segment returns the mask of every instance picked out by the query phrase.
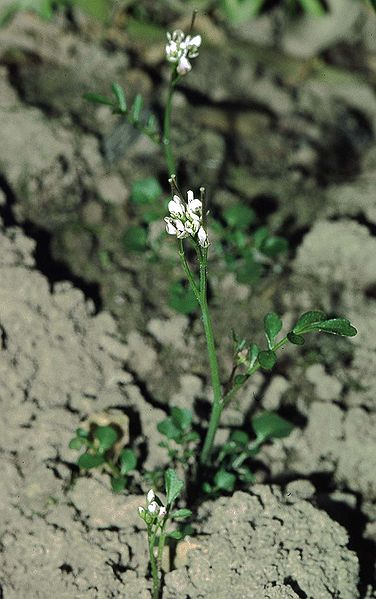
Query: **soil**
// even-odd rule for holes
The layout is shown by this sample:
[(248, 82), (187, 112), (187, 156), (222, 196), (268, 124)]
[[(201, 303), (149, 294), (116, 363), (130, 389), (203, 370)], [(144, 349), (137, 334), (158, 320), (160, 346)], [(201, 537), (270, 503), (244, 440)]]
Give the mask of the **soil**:
[[(250, 429), (250, 417), (260, 409), (275, 410), (297, 426), (290, 436), (266, 445), (254, 466), (257, 484), (215, 500), (188, 496), (188, 506), (194, 509), (193, 532), (166, 555), (163, 599), (247, 598), (252, 599), (370, 599), (376, 596), (374, 560), (376, 501), (376, 322), (374, 317), (376, 293), (376, 205), (374, 189), (376, 178), (376, 70), (375, 17), (353, 0), (332, 0), (332, 15), (323, 21), (305, 17), (290, 21), (278, 6), (254, 21), (231, 28), (214, 14), (198, 16), (197, 27), (205, 42), (193, 70), (176, 93), (173, 118), (180, 179), (184, 187), (207, 186), (214, 219), (229, 202), (241, 201), (255, 209), (258, 224), (290, 240), (289, 262), (282, 260), (255, 285), (239, 284), (212, 247), (210, 267), (210, 299), (222, 370), (229, 372), (231, 356), (230, 329), (262, 341), (262, 317), (272, 309), (282, 315), (285, 330), (301, 312), (315, 308), (350, 318), (359, 334), (350, 340), (327, 335), (311, 336), (303, 348), (286, 347), (273, 373), (258, 373), (225, 413), (217, 439), (223, 439), (234, 428)], [(211, 394), (204, 340), (199, 317), (177, 313), (167, 304), (171, 282), (183, 279), (172, 243), (164, 238), (157, 263), (147, 254), (125, 253), (123, 240), (128, 224), (138, 224), (129, 199), (133, 182), (154, 174), (168, 196), (163, 159), (153, 145), (104, 109), (85, 105), (81, 94), (91, 91), (107, 94), (112, 81), (118, 81), (132, 95), (142, 91), (148, 108), (161, 115), (168, 74), (163, 57), (165, 29), (188, 26), (183, 2), (172, 3), (169, 21), (153, 2), (143, 0), (143, 9), (153, 23), (153, 32), (131, 20), (105, 28), (77, 11), (45, 23), (33, 14), (19, 13), (0, 30), (0, 272), (1, 472), (0, 509), (0, 596), (9, 599), (152, 597), (145, 533), (137, 508), (150, 485), (136, 475), (129, 491), (113, 495), (106, 473), (80, 474), (68, 443), (77, 427), (98, 417), (121, 419), (124, 441), (133, 444), (143, 470), (165, 467), (168, 462), (156, 426), (172, 405), (192, 408), (196, 426), (205, 426)], [(149, 234), (159, 236), (158, 222)]]

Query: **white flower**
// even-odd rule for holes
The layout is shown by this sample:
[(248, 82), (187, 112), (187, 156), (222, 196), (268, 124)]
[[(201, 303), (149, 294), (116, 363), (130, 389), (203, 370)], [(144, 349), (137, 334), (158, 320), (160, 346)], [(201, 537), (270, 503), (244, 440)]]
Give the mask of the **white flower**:
[(143, 517), (145, 513), (145, 509), (143, 507), (139, 506), (138, 508), (138, 512), (141, 518), (142, 517)]
[(176, 195), (174, 195), (172, 200), (170, 201), (168, 205), (168, 209), (171, 215), (175, 218), (180, 218), (184, 216), (185, 214), (185, 207), (183, 203), (180, 198)]
[(162, 506), (160, 506), (159, 511), (159, 518), (163, 518), (166, 514), (166, 507)]
[(203, 226), (202, 207), (202, 203), (200, 199), (195, 198), (192, 190), (187, 191), (187, 204), (184, 203), (180, 197), (174, 194), (172, 199), (168, 205), (170, 216), (164, 218), (166, 225), (166, 232), (171, 235), (175, 235), (179, 239), (187, 238), (189, 236), (195, 238), (202, 247), (206, 248), (209, 244), (207, 234)]
[(201, 36), (197, 35), (192, 38), (190, 35), (185, 36), (185, 34), (180, 30), (176, 30), (171, 34), (167, 32), (166, 57), (168, 61), (176, 65), (176, 70), (179, 75), (186, 75), (192, 68), (191, 64), (189, 60), (198, 56), (198, 49), (201, 44)]
[(148, 506), (148, 508), (147, 509), (150, 514), (156, 514), (157, 510), (158, 512), (159, 507), (156, 501), (152, 501)]
[(178, 62), (177, 71), (178, 74), (183, 76), (190, 72), (192, 68), (191, 64), (187, 58), (186, 56), (182, 56)]
[(147, 499), (147, 503), (149, 504), (154, 501), (155, 497), (155, 493), (154, 493), (153, 489), (150, 489), (147, 494), (146, 499)]
[(200, 227), (197, 234), (199, 242), (200, 245), (205, 248), (208, 247), (209, 243), (206, 231), (202, 228), (204, 227)]

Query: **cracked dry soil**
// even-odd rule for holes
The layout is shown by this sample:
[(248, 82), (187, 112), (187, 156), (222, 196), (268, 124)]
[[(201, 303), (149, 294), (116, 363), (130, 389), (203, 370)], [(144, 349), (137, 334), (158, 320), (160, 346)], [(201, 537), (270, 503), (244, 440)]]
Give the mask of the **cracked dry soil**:
[[(273, 308), (282, 315), (286, 328), (298, 314), (313, 307), (351, 318), (360, 333), (351, 341), (324, 336), (310, 339), (303, 349), (286, 348), (275, 372), (258, 374), (224, 416), (219, 440), (233, 428), (249, 428), (249, 418), (258, 408), (277, 410), (297, 425), (290, 437), (266, 446), (254, 467), (258, 484), (215, 501), (191, 500), (195, 506), (195, 532), (170, 555), (171, 569), (166, 573), (163, 599), (370, 599), (376, 595), (374, 579), (376, 474), (375, 448), (376, 324), (375, 316), (376, 252), (375, 38), (368, 14), (349, 0), (345, 19), (338, 18), (338, 2), (332, 1), (333, 15), (327, 28), (308, 35), (318, 24), (281, 22), (279, 11), (229, 32), (204, 15), (197, 21), (201, 34), (209, 38), (194, 70), (177, 94), (175, 112), (177, 154), (182, 158), (182, 179), (209, 185), (215, 216), (227, 202), (240, 200), (254, 207), (260, 223), (290, 238), (292, 263), (289, 270), (270, 272), (260, 286), (239, 285), (213, 257), (211, 299), (217, 338), (225, 338), (220, 357), (223, 368), (229, 368), (228, 332), (235, 320), (240, 334), (259, 329), (264, 313)], [(120, 240), (128, 221), (134, 219), (128, 200), (132, 182), (154, 172), (163, 180), (164, 164), (150, 145), (124, 127), (119, 137), (113, 118), (103, 109), (83, 109), (81, 94), (94, 89), (106, 93), (112, 79), (143, 93), (158, 113), (164, 84), (163, 57), (164, 27), (173, 28), (185, 11), (178, 1), (167, 25), (154, 4), (145, 0), (145, 8), (160, 27), (160, 38), (151, 40), (140, 31), (100, 30), (81, 15), (44, 24), (33, 15), (19, 14), (0, 32), (0, 189), (0, 397), (1, 409), (0, 432), (0, 596), (9, 599), (151, 598), (145, 532), (136, 511), (146, 487), (138, 480), (138, 494), (112, 495), (107, 477), (99, 473), (77, 476), (76, 454), (66, 446), (78, 424), (104, 412), (123, 417), (125, 440), (131, 439), (146, 470), (167, 464), (155, 426), (171, 405), (192, 407), (196, 423), (206, 418), (210, 391), (200, 321), (172, 312), (166, 301), (169, 280), (181, 276), (170, 246), (163, 245), (161, 265), (151, 264), (143, 256), (125, 256)], [(98, 258), (107, 251), (110, 266)], [(357, 48), (357, 64), (349, 58)]]

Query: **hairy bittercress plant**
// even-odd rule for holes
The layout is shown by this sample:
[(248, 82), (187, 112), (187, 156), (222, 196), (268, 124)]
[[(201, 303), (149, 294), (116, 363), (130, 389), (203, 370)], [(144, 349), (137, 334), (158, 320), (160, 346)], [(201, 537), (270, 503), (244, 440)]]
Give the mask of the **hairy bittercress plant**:
[[(346, 318), (328, 318), (322, 311), (311, 311), (304, 313), (284, 336), (280, 337), (282, 322), (277, 313), (271, 312), (264, 317), (266, 344), (263, 348), (246, 339), (239, 339), (233, 334), (234, 347), (232, 368), (226, 381), (220, 374), (216, 345), (208, 300), (208, 254), (211, 246), (205, 188), (201, 186), (198, 194), (192, 189), (182, 192), (177, 179), (177, 167), (171, 143), (171, 114), (174, 91), (178, 82), (192, 70), (192, 59), (197, 58), (201, 42), (201, 36), (177, 30), (167, 34), (166, 60), (170, 66), (169, 85), (161, 132), (156, 117), (144, 112), (142, 96), (137, 95), (129, 107), (123, 89), (114, 82), (112, 86), (113, 98), (91, 94), (85, 95), (90, 101), (107, 105), (163, 149), (171, 188), (171, 197), (167, 206), (168, 213), (164, 219), (167, 233), (175, 239), (178, 255), (192, 295), (200, 310), (207, 348), (213, 399), (208, 425), (203, 440), (193, 428), (192, 413), (184, 408), (172, 408), (170, 416), (158, 424), (158, 430), (165, 438), (161, 444), (167, 451), (172, 465), (186, 473), (191, 472), (186, 465), (194, 460), (196, 481), (201, 483), (204, 492), (214, 496), (222, 492), (232, 492), (236, 485), (247, 486), (255, 480), (249, 463), (266, 441), (287, 436), (293, 428), (291, 424), (273, 412), (258, 413), (252, 418), (253, 440), (245, 430), (232, 431), (227, 442), (221, 447), (215, 447), (215, 439), (223, 411), (249, 378), (259, 369), (271, 370), (276, 363), (278, 351), (287, 344), (303, 345), (305, 334), (318, 331), (353, 337), (357, 332)], [(172, 468), (145, 474), (144, 478), (152, 482), (156, 489), (164, 478), (166, 497), (165, 505), (152, 489), (147, 493), (146, 506), (139, 506), (139, 514), (147, 526), (149, 552), (153, 582), (153, 599), (159, 599), (161, 590), (161, 564), (163, 549), (167, 537), (182, 538), (181, 531), (165, 532), (169, 519), (182, 519), (191, 515), (190, 510), (184, 509), (172, 512), (172, 506), (184, 486)], [(111, 450), (116, 439), (111, 427), (98, 427), (92, 439), (78, 431), (70, 446), (74, 448), (85, 447), (85, 453), (80, 457), (78, 465), (85, 469), (105, 465), (111, 470), (114, 491), (125, 488), (127, 472), (136, 466), (136, 457), (126, 448), (119, 456), (119, 464), (113, 463)], [(256, 230), (253, 249), (247, 246), (244, 222), (249, 223), (253, 216), (251, 208), (239, 204), (225, 209), (224, 216), (230, 233), (229, 242), (237, 244), (241, 259), (267, 258), (287, 249), (285, 239), (271, 236), (264, 227)], [(151, 202), (161, 194), (158, 185), (151, 178), (148, 182), (148, 192), (145, 196), (140, 187), (134, 195), (139, 206)], [(194, 263), (188, 250), (193, 249)], [(136, 230), (133, 242), (138, 240)]]

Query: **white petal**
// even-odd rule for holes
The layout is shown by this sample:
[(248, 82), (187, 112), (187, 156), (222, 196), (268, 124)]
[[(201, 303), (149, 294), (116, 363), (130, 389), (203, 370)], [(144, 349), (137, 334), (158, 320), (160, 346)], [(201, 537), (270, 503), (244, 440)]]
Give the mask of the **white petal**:
[(151, 488), (147, 494), (146, 499), (147, 497), (147, 502), (150, 503), (154, 501), (155, 497), (155, 493), (154, 492)]
[(185, 208), (180, 199), (178, 196), (174, 196), (174, 199), (169, 202), (168, 205), (168, 209), (170, 213), (174, 216), (180, 216), (180, 217), (184, 216), (185, 212)]
[(166, 232), (169, 234), (174, 235), (178, 232), (177, 231), (175, 227), (172, 222), (172, 219), (169, 217), (165, 217), (164, 219), (166, 223)]
[(197, 48), (200, 47), (202, 40), (202, 39), (200, 35), (195, 35), (189, 42), (189, 47), (193, 47)]
[(192, 68), (190, 63), (186, 56), (182, 56), (179, 61), (177, 68), (177, 71), (179, 75), (186, 75)]
[(149, 513), (153, 514), (157, 512), (159, 507), (157, 503), (154, 501), (152, 501), (147, 508)]
[(206, 248), (209, 244), (208, 240), (207, 235), (203, 227), (200, 227), (199, 231), (198, 229), (198, 237), (199, 243), (202, 247)]
[(193, 199), (192, 200), (188, 200), (188, 209), (191, 211), (195, 212), (197, 211), (201, 211), (202, 207), (202, 203), (200, 200), (191, 198)]
[(177, 231), (181, 232), (185, 230), (185, 229), (184, 225), (182, 221), (178, 219), (174, 220), (174, 225)]
[(145, 511), (145, 509), (143, 507), (139, 506), (138, 508), (138, 512), (141, 517), (144, 515)]
[(194, 198), (194, 192), (192, 190), (188, 190), (187, 193), (188, 205)]
[(163, 506), (162, 505), (159, 509), (159, 516), (160, 518), (165, 516), (166, 514), (166, 508)]

